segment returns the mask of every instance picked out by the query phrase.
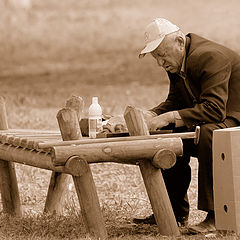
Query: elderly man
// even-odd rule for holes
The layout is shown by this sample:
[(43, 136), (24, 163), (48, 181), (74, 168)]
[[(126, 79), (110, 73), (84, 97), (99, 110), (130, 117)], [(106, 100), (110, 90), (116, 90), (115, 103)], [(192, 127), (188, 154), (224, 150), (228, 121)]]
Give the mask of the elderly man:
[[(201, 131), (199, 143), (196, 147), (190, 140), (184, 142), (183, 156), (178, 159), (177, 163), (173, 168), (163, 171), (163, 175), (177, 221), (182, 225), (186, 225), (188, 220), (189, 208), (187, 193), (191, 178), (191, 170), (189, 164), (190, 156), (194, 156), (198, 158), (199, 163), (198, 178), (198, 209), (208, 212), (205, 220), (198, 225), (188, 228), (193, 232), (215, 231), (213, 192), (212, 159), (212, 138), (213, 130), (238, 126), (240, 121), (240, 56), (231, 50), (223, 46), (192, 33), (185, 36), (177, 26), (165, 19), (157, 18), (147, 26), (145, 33), (145, 39), (146, 45), (138, 57), (142, 58), (149, 53), (157, 60), (158, 65), (166, 70), (170, 81), (169, 93), (167, 99), (149, 111), (148, 114), (153, 116), (148, 122), (149, 129), (152, 130), (160, 129), (170, 124), (175, 124), (176, 129), (194, 130), (197, 125), (201, 126)], [(153, 215), (144, 219), (134, 219), (134, 223), (155, 223)]]

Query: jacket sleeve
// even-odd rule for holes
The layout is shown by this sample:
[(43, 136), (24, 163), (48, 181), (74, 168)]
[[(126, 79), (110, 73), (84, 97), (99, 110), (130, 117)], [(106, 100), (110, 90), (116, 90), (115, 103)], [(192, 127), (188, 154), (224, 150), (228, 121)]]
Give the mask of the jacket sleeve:
[(228, 86), (231, 73), (231, 62), (221, 53), (216, 51), (214, 52), (205, 52), (198, 56), (197, 60), (193, 61), (195, 66), (192, 66), (190, 70), (191, 74), (195, 78), (194, 81), (199, 81), (201, 90), (198, 102), (194, 107), (185, 109), (179, 110), (179, 113), (186, 126), (192, 130), (196, 125), (200, 125), (204, 123), (219, 122), (223, 121), (226, 117), (226, 106), (228, 98)]

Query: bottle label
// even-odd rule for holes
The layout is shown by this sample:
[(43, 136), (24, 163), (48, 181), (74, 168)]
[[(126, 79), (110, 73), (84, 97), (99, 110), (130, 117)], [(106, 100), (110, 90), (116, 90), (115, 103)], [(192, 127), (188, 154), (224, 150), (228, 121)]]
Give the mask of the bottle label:
[(89, 137), (92, 138), (96, 138), (96, 134), (102, 131), (102, 119), (100, 118), (89, 118)]
[(95, 119), (97, 120), (96, 127), (96, 132), (101, 132), (102, 130), (102, 119), (101, 118), (97, 118), (99, 119)]
[(92, 131), (96, 131), (97, 127), (97, 119), (89, 119), (89, 130)]

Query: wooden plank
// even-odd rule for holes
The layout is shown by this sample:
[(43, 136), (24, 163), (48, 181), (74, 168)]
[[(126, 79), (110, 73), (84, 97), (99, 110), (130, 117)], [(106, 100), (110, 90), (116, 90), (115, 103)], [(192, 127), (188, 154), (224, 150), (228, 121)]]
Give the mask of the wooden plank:
[(51, 155), (48, 153), (35, 151), (33, 150), (16, 147), (11, 145), (1, 144), (0, 145), (0, 159), (4, 159), (6, 160), (4, 162), (8, 161), (13, 163), (14, 162), (20, 163), (21, 164), (28, 165), (33, 167), (37, 167), (42, 169), (51, 170), (57, 172), (65, 173), (69, 174), (74, 175), (76, 171), (75, 169), (66, 168), (65, 166), (54, 166), (52, 163)]
[[(160, 235), (169, 235), (176, 236), (180, 235), (180, 234), (171, 205), (165, 185), (162, 175), (161, 171), (153, 166), (150, 161), (144, 161), (140, 160), (140, 164), (139, 164), (142, 175), (145, 185), (152, 207), (159, 231)], [(125, 111), (124, 116), (130, 135), (150, 135), (146, 124), (141, 110), (133, 107), (128, 106)]]
[(37, 148), (40, 149), (48, 148), (58, 146), (78, 145), (84, 144), (95, 143), (107, 143), (114, 142), (127, 141), (146, 140), (151, 139), (168, 138), (172, 138), (191, 139), (195, 139), (196, 137), (196, 132), (186, 132), (182, 133), (178, 133), (164, 134), (150, 135), (122, 137), (109, 138), (91, 139), (84, 139), (69, 141), (59, 141), (53, 142), (55, 141), (49, 141), (43, 142), (38, 144)]
[(57, 141), (62, 139), (61, 136), (60, 132), (58, 133), (46, 133), (48, 132), (42, 133), (25, 133), (21, 132), (19, 133), (7, 132), (0, 134), (0, 142), (6, 144), (13, 144), (13, 140), (15, 143), (16, 145), (17, 141), (14, 141), (14, 137), (15, 138), (24, 138), (31, 139), (48, 140), (54, 139)]
[(49, 141), (51, 139), (55, 141), (59, 140), (63, 137), (57, 137), (53, 136), (55, 137), (50, 138), (52, 137), (39, 137), (35, 138), (31, 137), (27, 138), (20, 138), (20, 141), (19, 146), (24, 148), (35, 149), (37, 148), (34, 146), (38, 146), (38, 143), (41, 141)]
[(213, 136), (213, 178), (214, 200), (215, 222), (217, 230), (227, 230), (234, 231), (238, 234), (240, 234), (240, 213), (239, 215), (240, 207), (240, 163), (239, 159), (240, 153), (240, 127), (235, 127), (237, 128), (232, 128), (217, 130), (214, 131)]
[[(49, 143), (50, 139), (52, 141), (61, 141), (62, 137), (60, 136), (46, 136), (28, 137), (29, 138), (15, 136), (9, 135), (5, 135), (7, 136), (2, 136), (0, 142), (4, 144), (9, 144), (17, 147), (17, 146), (30, 149), (34, 149), (39, 150), (38, 148), (38, 144), (41, 142), (48, 141)], [(41, 152), (43, 150), (42, 148)], [(48, 150), (50, 150), (49, 148)]]
[[(129, 132), (127, 131), (128, 132), (123, 132), (111, 133), (105, 132), (99, 133), (97, 134), (97, 138), (105, 138), (120, 137), (125, 137), (130, 136)], [(163, 134), (168, 134), (173, 133), (173, 130), (157, 130), (155, 131), (149, 131), (150, 135)]]
[(0, 130), (0, 134), (36, 134), (34, 133), (39, 134), (60, 134), (60, 131), (58, 130), (46, 130), (30, 129), (2, 129), (4, 130)]
[[(18, 188), (17, 181), (14, 164), (12, 162), (4, 161), (7, 159), (3, 158), (0, 158), (0, 188), (3, 207), (3, 211), (7, 213), (12, 215), (21, 216), (21, 209), (19, 193)], [(2, 130), (6, 130), (8, 129), (8, 125), (6, 111), (5, 103), (4, 99), (0, 96), (0, 129)]]

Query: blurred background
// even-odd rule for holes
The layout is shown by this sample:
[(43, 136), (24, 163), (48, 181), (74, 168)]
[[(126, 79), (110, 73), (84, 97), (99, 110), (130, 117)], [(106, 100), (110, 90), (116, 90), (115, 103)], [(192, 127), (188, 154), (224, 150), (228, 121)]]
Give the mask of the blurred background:
[[(240, 45), (238, 44), (240, 24), (239, 16), (240, 12), (240, 2), (236, 0), (202, 0), (198, 1), (184, 0), (150, 0), (146, 1), (134, 0), (100, 0), (96, 1), (82, 0), (47, 0), (0, 0), (0, 71), (1, 93), (6, 99), (9, 106), (14, 109), (17, 114), (13, 116), (11, 111), (9, 120), (12, 127), (57, 128), (55, 119), (56, 109), (60, 108), (68, 97), (73, 94), (82, 96), (85, 100), (87, 109), (93, 95), (99, 96), (101, 105), (106, 113), (117, 114), (122, 113), (127, 104), (133, 104), (145, 108), (153, 107), (165, 98), (168, 89), (166, 75), (163, 70), (159, 68), (150, 55), (141, 60), (137, 59), (139, 52), (144, 46), (143, 34), (146, 25), (156, 17), (165, 17), (180, 27), (185, 33), (194, 32), (210, 39), (226, 45), (236, 51), (240, 52)], [(40, 123), (45, 120), (44, 125)]]

